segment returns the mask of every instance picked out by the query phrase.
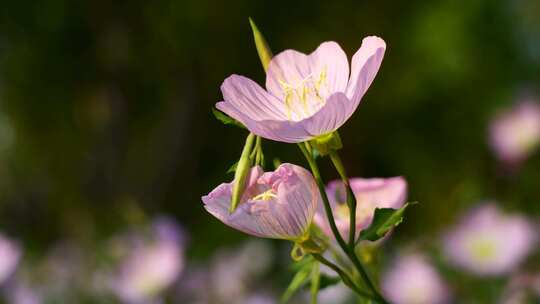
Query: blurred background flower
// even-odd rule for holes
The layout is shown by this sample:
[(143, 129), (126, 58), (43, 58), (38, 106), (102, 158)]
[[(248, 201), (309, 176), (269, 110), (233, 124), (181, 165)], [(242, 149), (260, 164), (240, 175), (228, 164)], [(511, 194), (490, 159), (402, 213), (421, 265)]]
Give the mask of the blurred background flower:
[(491, 145), (498, 158), (509, 164), (518, 164), (526, 159), (540, 144), (540, 103), (536, 100), (526, 100), (514, 105), (514, 107), (498, 115), (493, 121), (490, 128), (490, 139)]
[(18, 264), (20, 258), (22, 254), (21, 250), (17, 244), (2, 234), (0, 234), (0, 286), (10, 277), (15, 270)]
[(174, 283), (184, 268), (184, 246), (182, 233), (177, 225), (171, 220), (162, 218), (155, 221), (152, 225), (150, 235), (139, 234), (122, 236), (118, 244), (113, 243), (121, 259), (118, 268), (112, 276), (111, 287), (114, 293), (125, 303), (149, 303), (158, 300), (163, 291)]
[(471, 272), (480, 275), (499, 275), (516, 270), (519, 265), (536, 245), (538, 227), (534, 227), (525, 217), (518, 215), (508, 215), (499, 210), (494, 203), (489, 203), (474, 209), (460, 220), (456, 227), (444, 238), (444, 251), (450, 262)]
[(383, 276), (382, 281), (382, 288), (384, 293), (392, 303), (401, 304), (436, 304), (447, 303), (449, 300), (449, 289), (437, 271), (435, 267), (433, 267), (425, 256), (415, 253), (409, 253), (397, 258)]

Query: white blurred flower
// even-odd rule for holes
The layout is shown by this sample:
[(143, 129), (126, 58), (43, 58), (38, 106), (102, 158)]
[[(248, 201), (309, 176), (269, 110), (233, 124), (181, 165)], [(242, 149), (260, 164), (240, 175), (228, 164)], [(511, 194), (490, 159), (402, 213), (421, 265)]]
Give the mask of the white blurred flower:
[(507, 273), (515, 269), (531, 250), (534, 246), (537, 237), (535, 227), (525, 218), (518, 215), (505, 215), (493, 204), (487, 204), (474, 209), (459, 222), (457, 226), (444, 237), (444, 252), (451, 263), (479, 275), (498, 275)]
[(382, 277), (382, 288), (383, 292), (391, 303), (402, 304), (436, 304), (447, 303), (449, 299), (449, 290), (436, 270), (427, 260), (423, 255), (417, 254), (409, 254), (404, 256), (399, 257)]

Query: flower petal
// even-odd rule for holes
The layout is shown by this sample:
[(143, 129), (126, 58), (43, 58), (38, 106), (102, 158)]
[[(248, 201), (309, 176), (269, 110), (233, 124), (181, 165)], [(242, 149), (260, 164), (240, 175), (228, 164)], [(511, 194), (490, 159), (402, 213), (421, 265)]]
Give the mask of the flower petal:
[(311, 73), (316, 77), (320, 75), (320, 73), (324, 71), (325, 75), (325, 80), (322, 89), (327, 91), (323, 92), (323, 96), (328, 96), (336, 92), (345, 92), (347, 87), (349, 72), (349, 65), (347, 57), (345, 53), (339, 45), (338, 43), (331, 41), (322, 43), (309, 57), (311, 65)]
[(233, 118), (241, 122), (253, 133), (264, 138), (277, 141), (289, 143), (295, 143), (305, 141), (313, 137), (303, 127), (300, 123), (284, 120), (271, 120), (255, 121), (237, 109), (230, 103), (223, 101), (216, 104), (216, 108), (217, 108)]
[(294, 50), (285, 50), (272, 58), (268, 67), (266, 75), (266, 87), (268, 92), (280, 100), (284, 100), (284, 94), (282, 84), (284, 83), (292, 85), (295, 85), (301, 82), (309, 76), (311, 72), (310, 61), (307, 55)]
[(268, 67), (266, 82), (266, 87), (269, 93), (281, 100), (284, 99), (283, 85), (284, 83), (294, 87), (312, 76), (314, 80), (319, 80), (323, 72), (325, 81), (321, 87), (321, 92), (325, 97), (336, 92), (345, 92), (347, 85), (349, 73), (349, 67), (346, 54), (336, 42), (324, 42), (313, 52), (309, 56), (294, 50), (286, 50), (273, 57)]
[[(405, 202), (407, 194), (407, 185), (406, 180), (402, 177), (394, 177), (390, 178), (350, 178), (350, 184), (357, 200), (356, 221), (357, 234), (371, 223), (376, 208), (400, 208)], [(349, 234), (349, 213), (346, 206), (346, 192), (343, 184), (341, 180), (336, 180), (329, 183), (326, 189), (332, 208), (336, 224), (342, 236), (345, 237)], [(332, 236), (329, 224), (323, 209), (319, 208), (315, 217), (315, 221), (322, 230), (330, 236)]]
[(222, 93), (225, 101), (232, 104), (236, 109), (251, 119), (256, 121), (273, 119), (282, 120), (286, 120), (285, 108), (283, 103), (268, 93), (255, 82), (243, 76), (237, 75), (232, 75), (225, 79), (221, 87)]
[(320, 110), (310, 117), (298, 122), (312, 138), (321, 135), (327, 134), (336, 130), (345, 123), (352, 114), (354, 109), (349, 106), (350, 102), (344, 93), (338, 92), (327, 98), (326, 103)]
[(351, 73), (347, 89), (347, 97), (351, 100), (350, 107), (352, 107), (352, 111), (354, 111), (358, 105), (361, 99), (373, 81), (379, 69), (385, 52), (386, 46), (385, 42), (380, 38), (375, 36), (371, 36), (363, 39), (361, 47), (353, 56), (352, 63)]
[[(232, 215), (228, 213), (231, 195), (231, 184), (222, 184), (208, 195), (202, 198), (206, 209), (224, 223), (236, 229), (255, 236), (280, 239), (295, 239), (303, 236), (312, 220), (319, 198), (315, 182), (310, 173), (301, 167), (290, 164), (283, 164), (272, 174), (283, 174), (284, 171), (290, 173), (290, 175), (280, 177), (276, 198), (268, 200), (248, 200), (242, 203)], [(267, 173), (263, 177), (259, 176), (258, 183), (275, 180)]]
[(396, 209), (401, 207), (405, 202), (407, 195), (407, 185), (406, 180), (402, 177), (394, 177), (390, 178), (370, 178), (366, 179), (362, 178), (354, 178), (350, 179), (351, 187), (359, 202), (369, 202), (375, 208), (392, 208)]

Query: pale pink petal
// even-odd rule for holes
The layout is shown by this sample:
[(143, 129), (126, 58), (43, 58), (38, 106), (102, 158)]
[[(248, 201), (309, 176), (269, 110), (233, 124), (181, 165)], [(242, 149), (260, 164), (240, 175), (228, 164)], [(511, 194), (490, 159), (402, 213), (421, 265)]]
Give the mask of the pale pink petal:
[(328, 96), (336, 92), (345, 92), (347, 87), (349, 72), (349, 65), (347, 57), (345, 53), (341, 48), (338, 43), (331, 41), (322, 43), (309, 57), (311, 65), (311, 73), (316, 80), (324, 70), (325, 75), (325, 79), (321, 87), (323, 97), (324, 96)]
[[(374, 214), (376, 208), (390, 208), (397, 209), (403, 206), (407, 197), (407, 185), (406, 180), (402, 177), (394, 177), (390, 178), (350, 178), (351, 187), (357, 200), (356, 223), (357, 234), (371, 224)], [(349, 213), (346, 204), (346, 193), (345, 188), (341, 180), (336, 180), (329, 183), (326, 189), (332, 208), (336, 224), (342, 236), (345, 237), (349, 234)], [(315, 217), (315, 221), (328, 235), (332, 235), (330, 229), (324, 210), (319, 208)]]
[(385, 52), (386, 46), (385, 42), (380, 37), (371, 36), (363, 39), (361, 47), (354, 55), (352, 61), (351, 74), (347, 89), (347, 96), (351, 101), (352, 113), (356, 109), (361, 99), (373, 81), (379, 69)]
[(282, 120), (286, 119), (285, 108), (283, 103), (268, 93), (255, 82), (243, 76), (237, 75), (232, 75), (225, 79), (221, 87), (222, 93), (225, 101), (229, 103), (235, 108), (242, 113), (253, 120), (257, 121), (264, 120)]
[(314, 115), (298, 122), (290, 121), (267, 120), (259, 121), (254, 121), (238, 110), (225, 102), (217, 103), (216, 107), (230, 116), (242, 122), (249, 130), (255, 134), (268, 139), (290, 143), (296, 143), (309, 140), (314, 137), (332, 132), (338, 129), (347, 119), (353, 113), (349, 113), (350, 107), (347, 106), (348, 100), (344, 93), (335, 93), (327, 99), (326, 104)]
[(334, 42), (324, 42), (309, 56), (293, 50), (287, 50), (280, 53), (273, 58), (270, 63), (267, 72), (266, 85), (268, 92), (272, 94), (281, 100), (284, 98), (284, 84), (294, 87), (305, 81), (314, 81), (321, 80), (321, 94), (326, 97), (335, 92), (345, 92), (347, 85), (349, 73), (349, 66), (347, 56), (338, 44)]
[(276, 188), (277, 192), (274, 198), (267, 200), (253, 200), (254, 196), (246, 198), (232, 214), (228, 212), (231, 196), (232, 184), (222, 184), (208, 195), (202, 198), (206, 209), (224, 223), (234, 228), (249, 234), (261, 237), (283, 239), (295, 239), (302, 236), (306, 232), (313, 217), (319, 198), (315, 182), (310, 173), (301, 167), (289, 164), (282, 164), (276, 171), (259, 176), (256, 184), (265, 185), (265, 189), (258, 188), (262, 191)]
[(352, 113), (348, 111), (351, 109), (348, 105), (350, 102), (344, 93), (339, 92), (330, 96), (327, 100), (325, 105), (316, 113), (314, 115), (299, 122), (310, 136), (313, 137), (330, 133), (336, 130), (345, 123)]
[(253, 133), (264, 138), (281, 142), (294, 143), (306, 141), (313, 137), (313, 136), (306, 131), (300, 123), (286, 120), (269, 120), (257, 121), (253, 120), (246, 115), (235, 108), (229, 103), (223, 101), (216, 104), (216, 108), (222, 111), (231, 117), (241, 122)]
[(350, 179), (351, 188), (352, 188), (358, 201), (362, 202), (364, 201), (372, 203), (375, 208), (392, 208), (396, 209), (401, 207), (405, 202), (407, 195), (407, 185), (406, 180), (402, 177), (393, 177), (391, 178), (371, 178), (367, 179), (359, 178), (354, 178)]
[(310, 75), (311, 71), (311, 65), (308, 56), (300, 52), (293, 50), (285, 50), (272, 58), (268, 67), (266, 75), (266, 87), (269, 93), (276, 97), (280, 100), (284, 100), (283, 83), (293, 85), (300, 83)]

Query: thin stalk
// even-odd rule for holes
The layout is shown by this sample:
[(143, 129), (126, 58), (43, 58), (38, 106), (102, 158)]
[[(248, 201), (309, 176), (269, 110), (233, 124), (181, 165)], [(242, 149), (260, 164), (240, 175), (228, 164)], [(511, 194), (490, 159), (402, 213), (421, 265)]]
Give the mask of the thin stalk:
[(308, 151), (305, 145), (302, 143), (297, 144), (307, 160), (316, 181), (320, 193), (322, 197), (324, 209), (329, 222), (330, 227), (335, 238), (338, 243), (343, 250), (347, 250), (345, 249), (348, 248), (347, 244), (342, 237), (336, 225), (331, 206), (325, 190), (325, 185), (320, 174), (320, 172), (316, 162)]
[(331, 150), (329, 155), (334, 166), (338, 172), (347, 191), (347, 203), (349, 208), (350, 218), (349, 245), (345, 251), (348, 256), (351, 260), (368, 287), (373, 293), (379, 302), (386, 303), (386, 301), (378, 291), (372, 282), (367, 272), (361, 262), (358, 258), (355, 251), (356, 239), (356, 212), (357, 204), (356, 199), (351, 187), (344, 167), (340, 157), (335, 150)]
[(321, 255), (319, 254), (312, 254), (314, 258), (320, 262), (321, 263), (327, 266), (336, 272), (340, 277), (344, 283), (346, 285), (359, 295), (366, 298), (370, 299), (374, 299), (374, 296), (360, 289), (353, 281), (348, 274), (336, 265), (329, 261)]
[(356, 239), (356, 215), (357, 203), (356, 199), (349, 182), (345, 169), (339, 156), (335, 150), (331, 150), (329, 155), (334, 166), (338, 172), (345, 187), (347, 194), (347, 203), (349, 210), (350, 217), (349, 240), (349, 247), (354, 248)]

